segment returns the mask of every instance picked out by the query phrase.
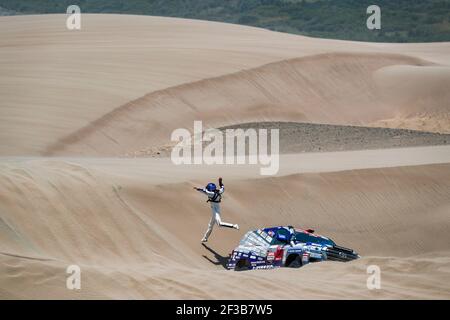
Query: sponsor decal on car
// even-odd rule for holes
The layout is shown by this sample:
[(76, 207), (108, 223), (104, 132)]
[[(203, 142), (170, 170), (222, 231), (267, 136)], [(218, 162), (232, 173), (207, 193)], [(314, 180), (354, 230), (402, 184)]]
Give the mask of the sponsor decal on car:
[(274, 255), (274, 260), (277, 261), (281, 260), (283, 259), (284, 251), (281, 246), (279, 246), (276, 251)]
[(311, 256), (307, 253), (303, 253), (302, 258), (302, 262), (305, 264), (309, 262), (309, 256)]
[(262, 265), (258, 266), (256, 266), (253, 268), (257, 270), (260, 269), (272, 269), (275, 267), (272, 265)]

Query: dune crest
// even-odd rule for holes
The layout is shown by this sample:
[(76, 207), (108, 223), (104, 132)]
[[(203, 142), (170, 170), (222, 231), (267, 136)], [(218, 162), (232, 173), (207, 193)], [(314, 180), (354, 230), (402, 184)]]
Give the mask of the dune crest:
[[(431, 68), (437, 72), (444, 68), (422, 60), (408, 56), (389, 54), (368, 54), (334, 53), (300, 58), (271, 63), (260, 67), (214, 78), (193, 82), (151, 93), (116, 109), (85, 127), (63, 138), (46, 149), (44, 155), (62, 155), (121, 156), (143, 149), (157, 147), (169, 142), (171, 132), (178, 128), (192, 129), (194, 120), (202, 120), (206, 127), (217, 127), (242, 123), (248, 121), (293, 121), (353, 125), (370, 125), (403, 113), (406, 122), (411, 117), (426, 113), (428, 127), (439, 121), (444, 122), (439, 128), (447, 128), (446, 119), (441, 117), (441, 113), (447, 113), (445, 102), (449, 91), (444, 89), (450, 85), (450, 78), (444, 72), (440, 83), (441, 92), (436, 95), (436, 102), (427, 109), (423, 108), (425, 98), (431, 98), (429, 93), (425, 88), (423, 96), (418, 90), (412, 101), (409, 97), (410, 88), (400, 91), (391, 83), (388, 89), (384, 88), (383, 71), (386, 67), (404, 65), (427, 71)], [(415, 81), (416, 85), (422, 82), (420, 72)], [(401, 76), (395, 83), (399, 85), (404, 82)], [(413, 127), (403, 126), (410, 129), (423, 129), (423, 126)], [(401, 100), (409, 103), (395, 103)]]

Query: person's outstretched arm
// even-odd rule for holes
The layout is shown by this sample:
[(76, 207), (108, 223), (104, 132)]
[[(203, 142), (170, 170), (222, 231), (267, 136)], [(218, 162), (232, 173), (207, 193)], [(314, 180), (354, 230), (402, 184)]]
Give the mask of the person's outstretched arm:
[(221, 195), (224, 191), (224, 186), (222, 177), (219, 177), (219, 192)]
[(205, 188), (200, 188), (194, 187), (194, 189), (207, 195), (214, 195), (214, 192), (210, 191)]

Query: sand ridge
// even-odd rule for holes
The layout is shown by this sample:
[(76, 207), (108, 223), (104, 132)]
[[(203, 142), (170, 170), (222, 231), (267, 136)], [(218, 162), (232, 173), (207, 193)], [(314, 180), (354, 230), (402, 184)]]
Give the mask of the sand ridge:
[[(371, 125), (383, 119), (390, 119), (403, 110), (395, 108), (402, 105), (387, 102), (377, 82), (373, 80), (376, 72), (386, 66), (403, 64), (420, 66), (426, 68), (430, 63), (406, 56), (383, 54), (362, 54), (334, 53), (294, 59), (269, 64), (258, 68), (182, 85), (151, 93), (120, 107), (51, 145), (44, 151), (44, 155), (73, 155), (77, 154), (90, 155), (115, 156), (161, 145), (161, 140), (168, 142), (171, 132), (178, 128), (192, 128), (194, 120), (202, 120), (205, 127), (216, 127), (251, 121), (294, 121), (348, 125)], [(430, 126), (432, 121), (444, 121), (445, 128), (450, 127), (440, 115), (446, 112), (447, 105), (444, 101), (449, 91), (445, 88), (450, 84), (450, 77), (444, 77), (441, 91), (434, 93), (440, 99), (434, 108), (442, 112), (429, 111), (428, 115)], [(408, 111), (407, 115), (415, 115), (415, 111)], [(410, 90), (404, 90), (403, 95), (407, 96)]]

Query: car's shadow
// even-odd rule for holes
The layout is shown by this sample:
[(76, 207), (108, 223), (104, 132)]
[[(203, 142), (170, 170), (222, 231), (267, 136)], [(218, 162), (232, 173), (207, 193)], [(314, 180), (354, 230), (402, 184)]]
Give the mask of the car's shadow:
[(228, 260), (228, 256), (223, 256), (218, 253), (214, 250), (208, 246), (206, 244), (202, 243), (203, 247), (209, 251), (213, 254), (216, 260), (216, 261), (211, 260), (211, 259), (204, 255), (202, 256), (211, 263), (215, 265), (221, 265), (223, 268), (228, 269), (226, 268)]

